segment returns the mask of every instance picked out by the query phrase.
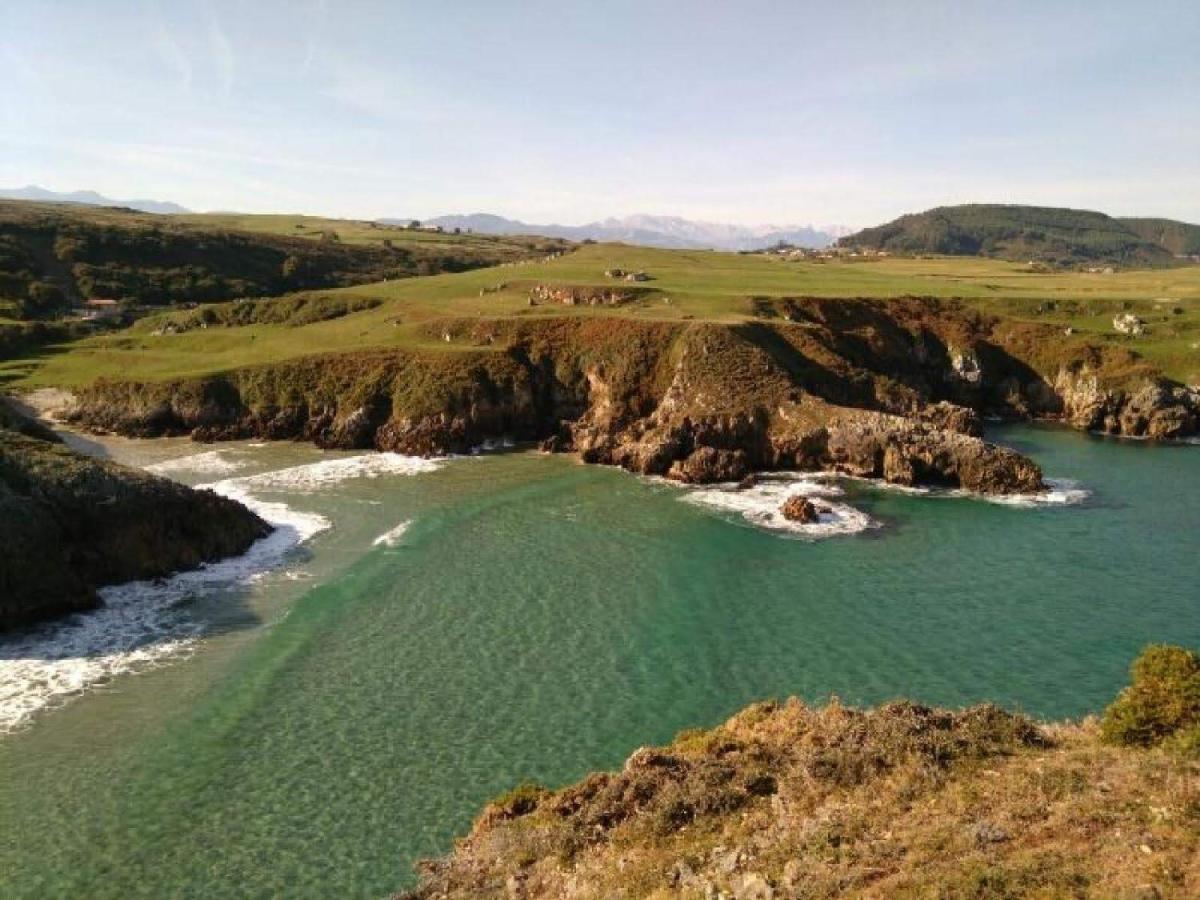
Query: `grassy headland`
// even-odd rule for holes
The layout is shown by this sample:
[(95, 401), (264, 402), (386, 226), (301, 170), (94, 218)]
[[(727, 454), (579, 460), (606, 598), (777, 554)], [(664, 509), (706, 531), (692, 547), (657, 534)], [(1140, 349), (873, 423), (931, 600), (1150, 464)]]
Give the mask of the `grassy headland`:
[[(1200, 267), (1109, 274), (1034, 272), (998, 261), (949, 259), (797, 260), (775, 256), (586, 245), (573, 252), (471, 271), (185, 310), (144, 318), (129, 330), (81, 341), (65, 351), (5, 364), (17, 388), (69, 387), (79, 396), (73, 417), (83, 426), (133, 435), (188, 434), (202, 440), (256, 437), (311, 440), (322, 446), (431, 454), (460, 451), (501, 436), (579, 453), (582, 459), (690, 481), (735, 481), (763, 469), (822, 469), (910, 484), (935, 483), (988, 492), (1029, 492), (1044, 488), (1036, 464), (980, 440), (979, 414), (1058, 419), (1082, 429), (1151, 438), (1187, 437), (1200, 429), (1200, 391), (1185, 386), (1200, 370)], [(1137, 321), (1137, 334), (1117, 333), (1114, 314)]]

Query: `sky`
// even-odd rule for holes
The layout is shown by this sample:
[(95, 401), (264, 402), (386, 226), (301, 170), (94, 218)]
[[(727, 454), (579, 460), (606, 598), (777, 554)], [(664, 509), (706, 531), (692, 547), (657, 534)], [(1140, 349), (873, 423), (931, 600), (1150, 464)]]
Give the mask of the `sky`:
[(36, 184), (55, 190), (91, 189), (116, 198), (168, 199), (193, 209), (308, 213), (365, 218), (488, 211), (533, 222), (573, 224), (609, 216), (648, 213), (741, 223), (870, 225), (931, 206), (963, 202), (1013, 202), (1093, 208), (1120, 215), (1160, 215), (1200, 222), (1200, 1), (886, 2), (579, 2), (274, 0), (0, 0), (0, 188)]

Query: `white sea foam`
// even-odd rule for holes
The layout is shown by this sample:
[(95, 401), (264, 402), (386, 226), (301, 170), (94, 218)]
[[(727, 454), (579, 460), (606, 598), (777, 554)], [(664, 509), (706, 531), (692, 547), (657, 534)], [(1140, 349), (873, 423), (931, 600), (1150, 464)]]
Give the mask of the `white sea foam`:
[[(120, 674), (154, 667), (193, 650), (204, 627), (188, 614), (187, 601), (256, 581), (270, 571), (284, 568), (296, 547), (332, 525), (327, 518), (316, 513), (299, 511), (282, 502), (268, 501), (254, 496), (254, 491), (312, 492), (353, 478), (414, 474), (434, 470), (440, 463), (387, 453), (340, 458), (243, 477), (228, 478), (203, 486), (241, 502), (275, 527), (274, 532), (256, 542), (245, 554), (163, 579), (133, 582), (100, 590), (103, 606), (0, 642), (0, 735), (25, 727), (39, 710), (57, 705)], [(214, 451), (183, 458), (166, 471), (230, 472), (220, 464), (234, 465)], [(398, 541), (406, 522), (381, 537)], [(303, 571), (283, 572), (283, 577), (306, 578)]]
[[(880, 523), (865, 513), (843, 502), (830, 501), (844, 493), (837, 483), (842, 480), (860, 482), (877, 489), (932, 498), (965, 498), (1021, 508), (1079, 504), (1091, 497), (1091, 492), (1070, 479), (1045, 479), (1050, 490), (1033, 494), (991, 495), (962, 490), (898, 485), (878, 479), (855, 478), (837, 473), (821, 472), (817, 473), (770, 473), (761, 476), (755, 486), (739, 490), (730, 483), (698, 489), (685, 489), (683, 500), (724, 512), (738, 514), (752, 524), (778, 532), (814, 539), (852, 534), (879, 527)], [(786, 519), (781, 512), (782, 504), (793, 494), (821, 500), (828, 511), (821, 513), (817, 523), (804, 524)], [(665, 479), (653, 479), (657, 483), (674, 484)]]
[(1077, 505), (1088, 499), (1092, 495), (1090, 490), (1080, 487), (1079, 482), (1068, 479), (1049, 479), (1045, 480), (1049, 490), (1040, 493), (1001, 495), (980, 494), (960, 491), (949, 492), (957, 496), (967, 496), (998, 504), (1026, 508), (1061, 505)]
[(370, 453), (361, 455), (326, 460), (248, 476), (242, 476), (217, 482), (208, 486), (218, 490), (233, 488), (248, 491), (260, 490), (311, 493), (356, 478), (375, 478), (388, 475), (410, 475), (434, 471), (442, 465), (442, 461), (391, 453)]
[(329, 526), (329, 521), (320, 515), (295, 511), (281, 503), (265, 503), (235, 491), (220, 491), (239, 500), (276, 527), (272, 533), (256, 542), (245, 554), (163, 579), (132, 582), (99, 590), (103, 606), (0, 643), (0, 733), (13, 732), (26, 724), (40, 709), (55, 706), (122, 673), (148, 668), (192, 650), (202, 627), (187, 614), (183, 602), (255, 580), (269, 570), (281, 567), (296, 546)]
[(475, 456), (503, 449), (511, 449), (516, 446), (515, 442), (509, 437), (504, 437), (500, 439), (486, 439), (479, 445), (474, 446), (470, 450), (470, 454)]
[(398, 545), (411, 522), (406, 520), (399, 523), (396, 526), (380, 535), (372, 541), (372, 546), (379, 546), (394, 547)]
[[(826, 480), (791, 474), (772, 474), (761, 477), (753, 487), (739, 489), (728, 484), (687, 490), (683, 497), (686, 501), (724, 512), (737, 514), (751, 524), (787, 535), (815, 539), (858, 533), (879, 525), (862, 511), (834, 499), (843, 496), (842, 488)], [(792, 495), (801, 495), (816, 499), (818, 506), (823, 508), (816, 523), (800, 523), (786, 519), (780, 510), (784, 502)]]
[(176, 458), (147, 466), (146, 470), (155, 474), (167, 475), (188, 472), (203, 474), (222, 475), (229, 474), (245, 467), (246, 461), (230, 459), (226, 450), (213, 450)]
[(1080, 482), (1069, 479), (1045, 479), (1049, 490), (1042, 492), (1004, 495), (990, 494), (962, 489), (904, 485), (888, 482), (882, 479), (854, 477), (837, 473), (815, 473), (806, 477), (818, 480), (838, 480), (857, 481), (879, 490), (935, 498), (941, 497), (979, 500), (996, 504), (1028, 508), (1058, 505), (1075, 505), (1083, 502), (1091, 496), (1091, 491), (1080, 486)]

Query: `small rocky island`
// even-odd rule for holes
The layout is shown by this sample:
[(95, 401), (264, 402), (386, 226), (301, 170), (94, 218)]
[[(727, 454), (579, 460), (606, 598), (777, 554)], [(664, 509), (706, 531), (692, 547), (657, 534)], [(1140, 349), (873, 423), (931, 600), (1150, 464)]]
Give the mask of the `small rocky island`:
[(813, 524), (819, 522), (822, 509), (810, 499), (801, 495), (793, 495), (788, 497), (782, 505), (780, 511), (785, 519), (802, 524)]

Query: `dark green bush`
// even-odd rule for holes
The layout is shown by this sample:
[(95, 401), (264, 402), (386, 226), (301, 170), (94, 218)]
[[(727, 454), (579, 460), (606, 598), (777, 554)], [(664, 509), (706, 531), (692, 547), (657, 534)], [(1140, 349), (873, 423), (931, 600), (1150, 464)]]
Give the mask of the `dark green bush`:
[(1129, 745), (1151, 746), (1185, 729), (1191, 730), (1200, 726), (1200, 655), (1180, 647), (1165, 645), (1151, 645), (1144, 650), (1131, 667), (1131, 683), (1106, 710), (1102, 722), (1102, 735), (1107, 742)]

